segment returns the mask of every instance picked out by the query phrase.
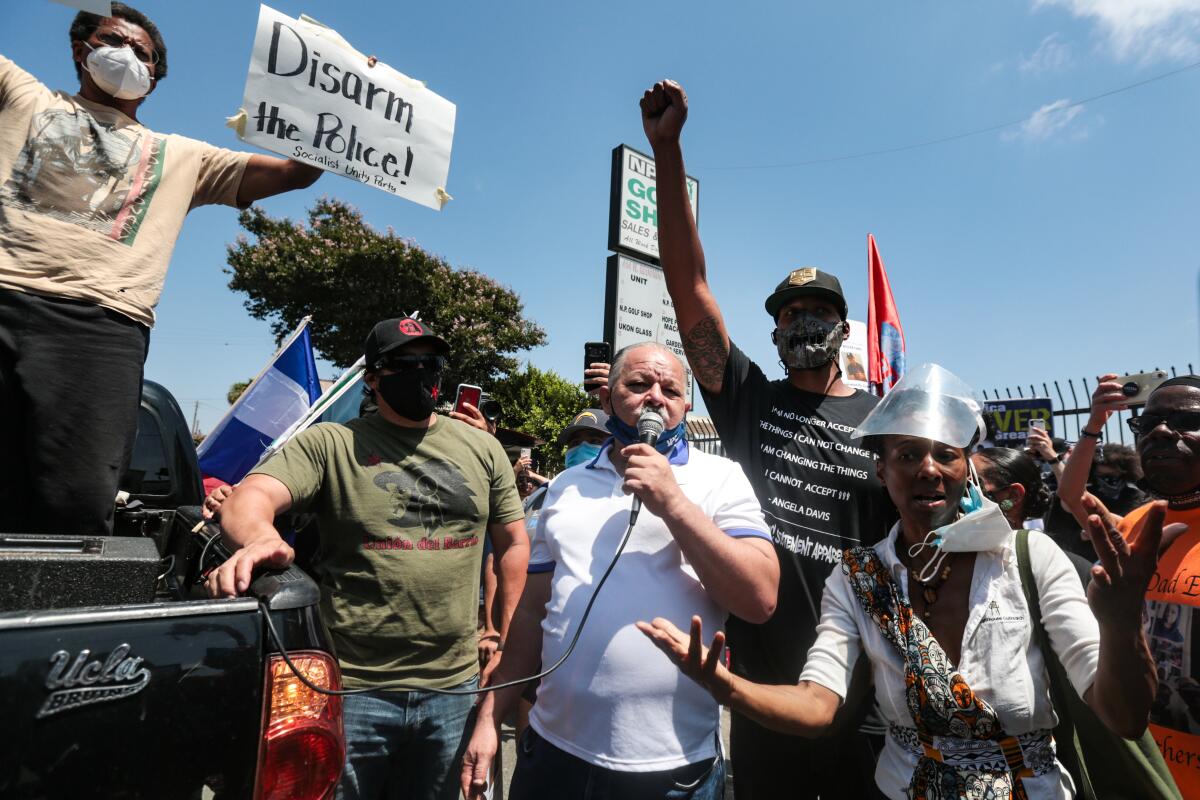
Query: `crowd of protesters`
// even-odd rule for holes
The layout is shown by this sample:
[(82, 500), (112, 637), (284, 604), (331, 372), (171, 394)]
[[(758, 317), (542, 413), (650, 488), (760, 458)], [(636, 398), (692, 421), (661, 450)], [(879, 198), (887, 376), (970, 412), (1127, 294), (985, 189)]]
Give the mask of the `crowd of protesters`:
[[(206, 581), (214, 598), (244, 594), (256, 569), (291, 565), (295, 554), (272, 524), (285, 511), (313, 515), (322, 616), (334, 640), (345, 686), (346, 763), (337, 793), (341, 798), (479, 798), (495, 787), (499, 725), (517, 713), (521, 732), (511, 798), (721, 798), (731, 770), (736, 798), (1065, 798), (1100, 795), (1055, 733), (1073, 696), (1120, 743), (1155, 738), (1143, 772), (1163, 778), (1161, 797), (1200, 797), (1200, 666), (1191, 624), (1200, 571), (1200, 377), (1165, 380), (1131, 419), (1135, 448), (1102, 442), (1104, 425), (1127, 404), (1115, 373), (1101, 377), (1080, 440), (1071, 446), (1033, 428), (1023, 449), (990, 448), (976, 395), (946, 368), (922, 364), (882, 398), (847, 386), (838, 363), (850, 308), (837, 276), (809, 266), (790, 270), (763, 302), (785, 377), (773, 380), (732, 341), (714, 293), (686, 190), (682, 144), (688, 101), (680, 85), (664, 80), (643, 94), (640, 116), (656, 162), (661, 263), (687, 361), (654, 341), (629, 346), (586, 372), (599, 401), (560, 432), (567, 469), (542, 477), (527, 453), (507, 454), (496, 439), (495, 421), (474, 407), (438, 414), (441, 376), (453, 352), (424, 322), (407, 316), (378, 322), (363, 344), (370, 403), (358, 420), (304, 430), (236, 487), (221, 487), (205, 501), (233, 553)], [(80, 12), (69, 33), (81, 91), (55, 93), (0, 55), (0, 443), (0, 530), (110, 533), (117, 479), (129, 458), (143, 364), (169, 255), (187, 210), (209, 202), (237, 206), (313, 183), (320, 171), (285, 159), (237, 153), (142, 127), (137, 109), (167, 76), (167, 48), (156, 26), (140, 12), (116, 2), (109, 17)], [(706, 454), (688, 444), (685, 366), (691, 369), (729, 458)], [(719, 736), (719, 705), (733, 710), (729, 765)]]

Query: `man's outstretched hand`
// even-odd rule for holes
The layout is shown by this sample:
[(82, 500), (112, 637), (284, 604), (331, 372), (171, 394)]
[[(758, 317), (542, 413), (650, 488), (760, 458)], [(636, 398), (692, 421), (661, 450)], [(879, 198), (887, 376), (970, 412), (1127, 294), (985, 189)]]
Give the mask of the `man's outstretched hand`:
[(677, 144), (687, 116), (687, 97), (682, 87), (673, 80), (665, 80), (657, 83), (644, 93), (640, 103), (644, 131), (652, 148)]

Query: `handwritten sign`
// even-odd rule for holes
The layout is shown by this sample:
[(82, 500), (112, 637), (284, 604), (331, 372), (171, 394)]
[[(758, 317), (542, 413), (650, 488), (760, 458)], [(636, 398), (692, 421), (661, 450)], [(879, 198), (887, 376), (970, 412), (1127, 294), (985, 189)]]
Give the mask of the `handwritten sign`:
[(984, 414), (994, 432), (994, 440), (997, 444), (1004, 443), (1024, 443), (1028, 435), (1029, 423), (1031, 419), (1045, 420), (1047, 432), (1053, 435), (1052, 401), (1048, 398), (1027, 398), (988, 402), (984, 403)]
[(455, 106), (417, 82), (379, 61), (370, 67), (368, 58), (354, 49), (334, 31), (307, 18), (293, 19), (262, 5), (241, 111), (231, 122), (243, 141), (439, 210), (450, 197), (445, 191), (456, 115)]
[(652, 341), (665, 345), (675, 352), (684, 363), (688, 397), (692, 397), (693, 388), (691, 371), (687, 366), (674, 309), (661, 268), (619, 254), (608, 257), (605, 316), (606, 340), (612, 344), (614, 353), (627, 346), (647, 341)]
[[(653, 159), (625, 145), (621, 145), (613, 149), (609, 230), (609, 250), (622, 251), (657, 262), (659, 255), (658, 235), (656, 165)], [(693, 213), (698, 221), (698, 180), (689, 176), (685, 178), (686, 189)]]

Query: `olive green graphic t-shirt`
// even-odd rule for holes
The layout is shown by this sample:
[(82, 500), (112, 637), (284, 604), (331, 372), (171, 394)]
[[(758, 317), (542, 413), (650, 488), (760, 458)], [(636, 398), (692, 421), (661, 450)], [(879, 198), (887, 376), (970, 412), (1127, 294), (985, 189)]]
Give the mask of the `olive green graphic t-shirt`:
[(445, 688), (462, 683), (477, 672), (476, 626), (482, 547), (487, 525), (524, 518), (512, 469), (497, 439), (462, 423), (442, 416), (428, 429), (403, 428), (375, 415), (341, 424), (319, 424), (299, 434), (271, 459), (252, 472), (278, 478), (291, 491), (295, 512), (315, 513), (320, 534), (319, 573), (322, 615), (333, 637), (346, 686), (382, 688), (403, 684), (424, 688)]

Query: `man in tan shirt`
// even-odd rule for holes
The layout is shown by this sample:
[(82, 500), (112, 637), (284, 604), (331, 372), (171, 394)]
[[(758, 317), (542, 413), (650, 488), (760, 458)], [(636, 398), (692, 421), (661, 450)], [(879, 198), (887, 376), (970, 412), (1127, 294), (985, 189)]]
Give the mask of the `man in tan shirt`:
[(231, 151), (181, 136), (152, 132), (137, 121), (138, 108), (167, 75), (167, 49), (155, 24), (135, 9), (114, 2), (110, 18), (81, 11), (70, 28), (71, 52), (81, 83), (78, 95), (51, 90), (0, 54), (0, 531), (110, 533), (117, 484), (130, 458), (137, 421), (143, 364), (168, 263), (185, 214), (196, 206), (217, 203), (243, 208), (259, 199), (313, 184), (321, 170), (294, 161)]

